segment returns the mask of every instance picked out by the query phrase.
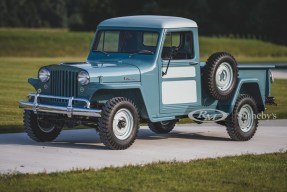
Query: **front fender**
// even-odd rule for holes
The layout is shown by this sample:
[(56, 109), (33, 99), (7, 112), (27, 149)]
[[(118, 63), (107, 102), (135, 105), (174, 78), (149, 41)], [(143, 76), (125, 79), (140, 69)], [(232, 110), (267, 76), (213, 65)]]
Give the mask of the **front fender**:
[(101, 88), (97, 87), (99, 88), (91, 95), (90, 102), (93, 104), (99, 105), (103, 105), (109, 100), (115, 97), (125, 97), (131, 99), (136, 105), (139, 111), (140, 115), (142, 119), (148, 119), (150, 116), (150, 112), (146, 107), (146, 102), (144, 98), (142, 93), (141, 86), (139, 85), (135, 85), (129, 84), (125, 85), (121, 84), (122, 85), (113, 85), (101, 86)]
[(28, 81), (29, 85), (30, 83), (34, 88), (36, 91), (39, 87), (40, 89), (40, 82), (38, 78), (29, 78)]

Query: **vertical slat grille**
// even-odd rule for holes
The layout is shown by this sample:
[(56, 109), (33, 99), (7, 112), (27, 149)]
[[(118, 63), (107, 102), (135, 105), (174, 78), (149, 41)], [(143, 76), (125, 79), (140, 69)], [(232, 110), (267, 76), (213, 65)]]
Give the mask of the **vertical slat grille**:
[(51, 95), (59, 96), (72, 97), (70, 96), (76, 97), (78, 96), (77, 91), (78, 87), (77, 80), (77, 72), (67, 71), (51, 71)]

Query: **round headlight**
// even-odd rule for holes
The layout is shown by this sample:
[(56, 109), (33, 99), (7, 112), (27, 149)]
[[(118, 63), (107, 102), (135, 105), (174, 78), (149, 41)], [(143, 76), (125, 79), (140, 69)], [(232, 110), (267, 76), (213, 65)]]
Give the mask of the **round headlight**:
[(78, 82), (82, 85), (86, 85), (90, 82), (90, 78), (88, 73), (84, 71), (81, 71), (78, 75)]
[(50, 71), (48, 69), (44, 68), (43, 68), (39, 70), (38, 77), (39, 78), (41, 82), (47, 82), (49, 80), (50, 76)]

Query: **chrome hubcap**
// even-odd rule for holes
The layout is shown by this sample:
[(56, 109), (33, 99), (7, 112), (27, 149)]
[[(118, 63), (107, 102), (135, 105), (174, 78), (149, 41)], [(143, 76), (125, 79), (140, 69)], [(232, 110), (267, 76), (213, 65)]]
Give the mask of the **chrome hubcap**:
[(253, 110), (251, 106), (247, 104), (246, 104), (242, 106), (239, 112), (238, 117), (238, 121), (240, 128), (243, 132), (248, 132), (252, 128), (254, 120), (253, 113), (254, 115)]
[(161, 121), (161, 123), (160, 121), (161, 125), (163, 125), (164, 126), (169, 124), (169, 121)]
[(133, 117), (131, 113), (128, 109), (123, 108), (118, 111), (117, 112), (114, 117), (113, 122), (113, 130), (114, 134), (118, 139), (123, 140), (127, 139), (130, 135), (132, 131), (133, 127)]
[(226, 62), (223, 62), (218, 68), (216, 72), (216, 84), (219, 90), (220, 89), (221, 91), (225, 91), (229, 89), (232, 83), (233, 76), (233, 72), (232, 68), (230, 64)]
[(55, 124), (53, 123), (47, 122), (47, 121), (42, 119), (38, 119), (37, 122), (38, 126), (40, 130), (46, 133), (48, 133), (54, 130), (55, 126)]

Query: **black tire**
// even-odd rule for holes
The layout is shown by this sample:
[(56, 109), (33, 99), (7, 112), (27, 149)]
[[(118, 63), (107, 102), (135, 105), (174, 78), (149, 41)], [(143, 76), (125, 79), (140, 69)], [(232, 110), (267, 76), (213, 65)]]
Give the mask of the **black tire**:
[(34, 114), (34, 112), (30, 110), (25, 110), (23, 119), (24, 125), (25, 130), (29, 137), (35, 141), (39, 142), (43, 142), (52, 141), (57, 138), (60, 133), (62, 129), (63, 125), (58, 124), (49, 122), (49, 120), (45, 120), (45, 119), (40, 120), (36, 114)]
[(170, 133), (168, 132), (172, 131), (175, 126), (176, 122), (176, 120), (171, 120), (169, 121), (156, 122), (154, 123), (149, 121), (148, 125), (151, 131), (155, 132), (153, 133), (161, 134)]
[[(208, 59), (203, 69), (203, 83), (204, 87), (207, 91), (208, 94), (215, 99), (220, 101), (229, 99), (232, 95), (236, 87), (238, 74), (237, 63), (234, 57), (228, 53), (224, 52), (219, 52), (212, 54)], [(215, 79), (219, 77), (219, 74), (216, 75), (216, 74), (218, 70), (223, 71), (220, 74), (220, 80), (218, 81)], [(229, 75), (232, 71), (232, 77), (230, 74), (231, 77), (229, 82), (227, 76), (228, 75), (226, 75), (228, 71), (230, 71)], [(223, 83), (224, 84), (220, 86), (216, 83), (222, 81)], [(226, 84), (224, 83), (227, 78)], [(221, 69), (225, 69), (226, 70), (221, 70)]]
[[(258, 125), (258, 120), (255, 116), (258, 112), (258, 108), (254, 99), (250, 96), (246, 94), (241, 94), (238, 98), (234, 107), (233, 111), (226, 119), (226, 123), (227, 131), (231, 139), (237, 141), (247, 141), (251, 139), (254, 135), (257, 129)], [(240, 114), (240, 110), (245, 110), (245, 107), (248, 107), (250, 111), (251, 110), (254, 115), (250, 115), (251, 118), (249, 118), (243, 114)], [(250, 120), (253, 122), (247, 124), (251, 126), (244, 125), (240, 126), (240, 121), (243, 122), (245, 121), (242, 119), (246, 119), (246, 123)]]
[(203, 123), (204, 122), (198, 121), (193, 119), (192, 121), (199, 125)]
[(226, 121), (216, 121), (217, 124), (224, 126), (226, 126)]
[[(134, 142), (139, 128), (139, 118), (138, 111), (134, 103), (130, 100), (126, 98), (122, 97), (116, 97), (109, 100), (105, 105), (102, 110), (101, 118), (99, 120), (99, 132), (100, 138), (104, 145), (111, 149), (116, 150), (121, 150), (126, 149), (131, 146)], [(127, 133), (122, 136), (120, 134), (121, 129), (126, 129)], [(116, 117), (119, 113), (123, 113), (122, 119), (120, 120)], [(130, 121), (131, 127), (128, 127)], [(123, 115), (126, 114), (126, 117)]]

